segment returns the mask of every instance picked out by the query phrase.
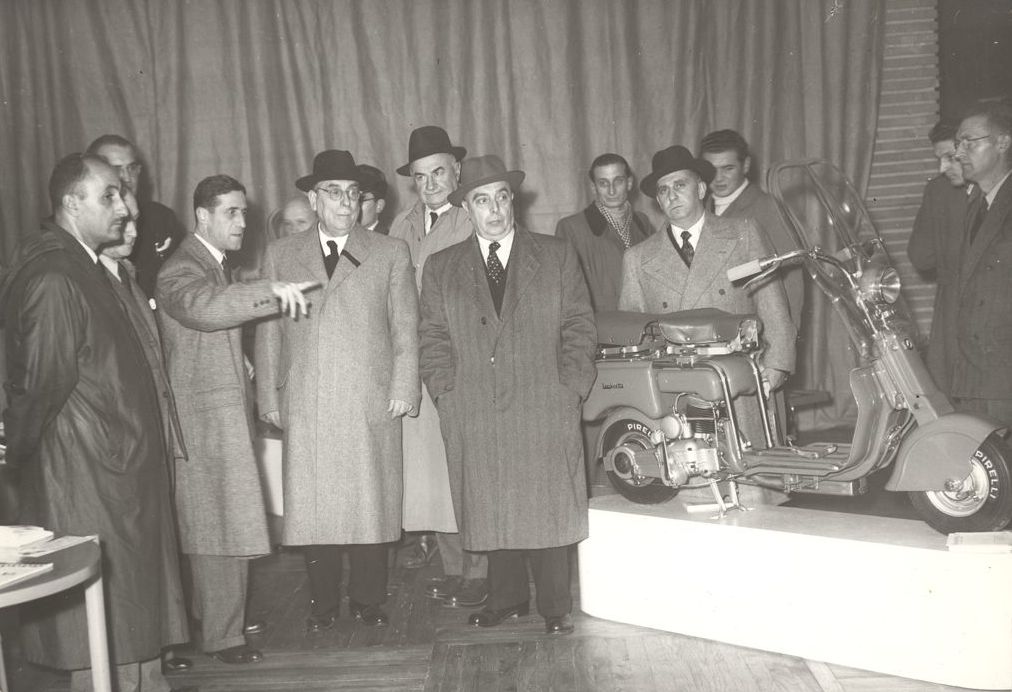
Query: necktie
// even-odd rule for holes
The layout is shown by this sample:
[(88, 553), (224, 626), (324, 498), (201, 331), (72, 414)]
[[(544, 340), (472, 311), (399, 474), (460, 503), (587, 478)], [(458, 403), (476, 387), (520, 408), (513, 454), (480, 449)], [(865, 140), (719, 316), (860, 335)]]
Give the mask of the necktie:
[(682, 250), (683, 256), (687, 265), (690, 266), (694, 257), (694, 250), (692, 244), (690, 243), (691, 233), (688, 231), (682, 231), (681, 235), (682, 241)]
[(332, 277), (332, 275), (340, 258), (340, 253), (336, 241), (328, 240), (327, 245), (329, 252), (324, 259), (325, 266), (328, 278)]
[(987, 199), (981, 198), (979, 206), (972, 220), (968, 236), (969, 242), (972, 245), (979, 230), (986, 217), (988, 209)]
[(123, 264), (119, 263), (117, 265), (117, 271), (119, 279), (122, 284), (132, 296), (133, 291), (129, 275)]
[(505, 270), (496, 253), (500, 246), (498, 242), (493, 241), (490, 245), (486, 269), (489, 280), (497, 285), (501, 285), (505, 274)]
[(431, 233), (437, 220), (439, 216), (434, 210), (429, 212), (430, 221), (429, 228), (428, 232)]
[(226, 286), (231, 283), (230, 264), (228, 260), (227, 256), (223, 256), (221, 262), (221, 266), (224, 274)]

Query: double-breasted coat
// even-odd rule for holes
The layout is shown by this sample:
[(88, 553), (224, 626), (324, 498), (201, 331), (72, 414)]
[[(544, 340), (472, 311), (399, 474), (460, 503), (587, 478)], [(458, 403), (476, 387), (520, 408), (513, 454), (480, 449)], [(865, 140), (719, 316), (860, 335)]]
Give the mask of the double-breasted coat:
[[(960, 265), (957, 317), (953, 322), (959, 352), (953, 363), (951, 394), (956, 397), (1005, 401), (1005, 411), (1012, 407), (1012, 302), (1009, 298), (1012, 293), (1012, 175), (1001, 185), (972, 244), (965, 244)], [(973, 194), (967, 210), (966, 228), (984, 197), (979, 187)]]
[(473, 236), (429, 258), (422, 280), (420, 369), (424, 383), (437, 406), (446, 448), (451, 488), (465, 550), (544, 549), (571, 544), (587, 536), (587, 492), (579, 422), (582, 402), (597, 376), (593, 358), (597, 338), (587, 290), (573, 246), (566, 241), (517, 229), (507, 265), (505, 291), (500, 316), (494, 307), (478, 242)]
[(969, 200), (967, 187), (953, 185), (945, 175), (938, 175), (925, 186), (921, 205), (916, 216), (907, 248), (908, 257), (916, 270), (936, 280), (936, 291), (926, 357), (926, 363), (937, 385), (946, 393), (950, 393), (953, 359), (958, 356), (955, 323), (958, 307), (960, 266), (966, 241), (966, 216)]
[[(404, 418), (403, 427), (404, 484), (402, 521), (404, 529), (410, 531), (435, 531), (456, 533), (457, 527), (450, 490), (445, 451), (437, 410), (424, 387), (417, 416)], [(441, 215), (430, 232), (426, 235), (424, 221), (426, 208), (420, 200), (396, 217), (390, 229), (390, 237), (399, 238), (407, 242), (415, 271), (416, 283), (420, 292), (424, 267), (428, 258), (437, 252), (467, 239), (474, 231), (465, 210), (454, 206)]]
[[(592, 306), (595, 312), (612, 311), (617, 309), (621, 285), (622, 257), (626, 248), (620, 237), (610, 226), (596, 204), (592, 203), (581, 212), (563, 218), (557, 223), (555, 235), (572, 243), (576, 251), (589, 291)], [(643, 213), (633, 211), (631, 217), (629, 227), (631, 246), (643, 241), (652, 234), (653, 230), (648, 218)]]
[[(706, 215), (690, 269), (676, 250), (667, 224), (657, 233), (625, 253), (620, 309), (651, 313), (664, 313), (710, 307), (736, 314), (756, 313), (762, 321), (764, 350), (760, 358), (760, 365), (789, 372), (794, 370), (796, 330), (790, 316), (786, 295), (781, 281), (774, 276), (750, 291), (729, 281), (726, 274), (729, 268), (770, 254), (770, 248), (752, 220), (720, 217), (705, 211)], [(764, 448), (758, 407), (735, 405), (744, 429), (754, 445)]]
[(163, 266), (158, 276), (156, 296), (168, 374), (176, 396), (178, 414), (189, 458), (176, 464), (176, 502), (182, 551), (189, 554), (251, 557), (269, 553), (265, 504), (253, 444), (252, 410), (247, 389), (247, 374), (242, 349), (241, 325), (248, 321), (278, 314), (278, 305), (267, 280), (229, 284), (221, 265), (196, 236), (190, 233)]
[[(19, 249), (3, 282), (1, 302), (7, 350), (8, 379), (5, 384), (9, 405), (5, 413), (8, 463), (21, 468), (20, 522), (40, 525), (61, 534), (99, 535), (102, 551), (111, 658), (119, 665), (158, 657), (161, 647), (188, 640), (181, 588), (160, 410), (152, 375), (141, 346), (103, 268), (97, 264), (74, 237), (51, 221)], [(32, 662), (63, 669), (90, 667), (84, 598), (78, 589), (22, 608), (24, 656)]]
[(256, 359), (258, 401), (262, 414), (279, 411), (283, 430), (285, 524), (283, 541), (288, 545), (374, 543), (398, 540), (401, 530), (402, 477), (401, 422), (386, 410), (391, 399), (419, 406), (417, 291), (406, 243), (356, 226), (349, 234), (339, 262), (328, 280), (317, 228), (277, 240), (268, 246), (264, 264), (266, 276), (279, 281), (322, 281), (324, 290), (313, 294), (310, 315), (295, 321), (266, 320), (257, 326)]

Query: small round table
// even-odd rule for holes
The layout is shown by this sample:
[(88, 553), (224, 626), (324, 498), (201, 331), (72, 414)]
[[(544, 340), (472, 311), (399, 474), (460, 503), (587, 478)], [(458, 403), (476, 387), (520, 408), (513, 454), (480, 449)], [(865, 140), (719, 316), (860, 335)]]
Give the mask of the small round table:
[[(87, 541), (26, 562), (54, 563), (53, 570), (5, 588), (0, 588), (0, 608), (11, 607), (55, 594), (85, 583), (85, 595), (89, 650), (93, 683), (95, 692), (112, 692), (103, 588), (101, 572), (101, 551), (97, 541)], [(0, 641), (0, 689), (9, 692), (3, 666), (2, 645)]]

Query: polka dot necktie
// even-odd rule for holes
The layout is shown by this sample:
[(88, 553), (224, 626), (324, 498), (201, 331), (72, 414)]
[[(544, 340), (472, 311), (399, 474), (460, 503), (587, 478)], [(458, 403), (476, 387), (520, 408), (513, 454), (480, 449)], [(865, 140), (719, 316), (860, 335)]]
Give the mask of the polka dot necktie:
[(500, 246), (498, 242), (493, 241), (489, 246), (489, 250), (486, 267), (489, 280), (493, 282), (497, 285), (501, 285), (505, 272), (504, 268), (499, 259), (496, 253)]

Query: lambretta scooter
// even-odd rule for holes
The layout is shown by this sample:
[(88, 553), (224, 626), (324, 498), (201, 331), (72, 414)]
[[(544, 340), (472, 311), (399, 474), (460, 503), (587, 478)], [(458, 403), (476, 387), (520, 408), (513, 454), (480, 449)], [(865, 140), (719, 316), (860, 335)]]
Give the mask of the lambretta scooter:
[[(757, 359), (761, 351), (761, 324), (755, 315), (733, 315), (717, 310), (696, 310), (671, 314), (599, 313), (598, 378), (584, 406), (584, 420), (604, 420), (597, 448), (612, 483), (624, 497), (639, 503), (661, 503), (685, 488), (710, 488), (719, 513), (742, 508), (737, 486), (749, 484), (785, 492), (848, 496), (866, 493), (869, 475), (893, 465), (885, 489), (908, 492), (919, 515), (939, 532), (1001, 530), (1012, 520), (1012, 497), (1007, 430), (997, 422), (958, 412), (933, 382), (915, 346), (914, 331), (900, 293), (899, 277), (859, 196), (841, 171), (822, 160), (780, 163), (771, 170), (768, 184), (798, 247), (729, 270), (729, 280), (755, 284), (787, 264), (800, 262), (845, 324), (858, 364), (850, 373), (850, 386), (858, 411), (852, 442), (844, 444), (816, 443), (800, 446), (785, 436), (770, 409)], [(761, 432), (749, 437), (742, 428), (740, 411), (751, 405), (761, 412)]]

